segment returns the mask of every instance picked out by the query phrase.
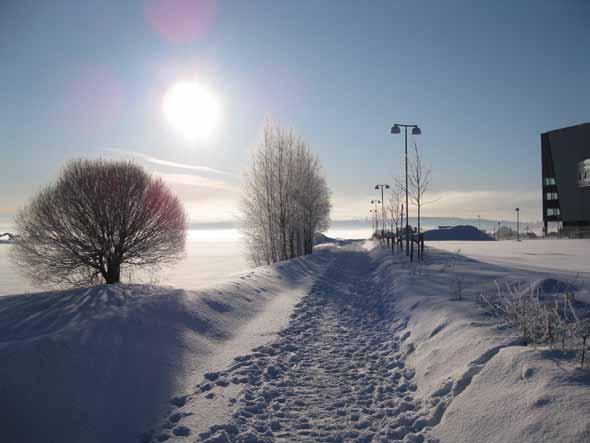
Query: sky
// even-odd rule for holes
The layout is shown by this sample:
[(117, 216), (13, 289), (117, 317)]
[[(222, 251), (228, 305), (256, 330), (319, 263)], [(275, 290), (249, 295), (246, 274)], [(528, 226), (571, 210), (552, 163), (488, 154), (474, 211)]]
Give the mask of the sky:
[[(521, 207), (521, 220), (541, 220), (541, 178), (540, 133), (590, 120), (590, 1), (521, 1), (288, 1), (156, 0), (83, 2), (73, 1), (2, 0), (0, 8), (0, 216), (11, 216), (43, 186), (55, 179), (66, 161), (73, 158), (134, 158), (166, 180), (183, 201), (193, 222), (233, 221), (237, 217), (243, 173), (267, 119), (278, 121), (305, 139), (321, 160), (332, 194), (334, 221), (367, 217), (376, 183), (390, 183), (403, 172), (403, 136), (389, 134), (393, 123), (419, 124), (423, 135), (409, 138), (417, 143), (432, 171), (432, 183), (423, 215), (514, 219), (514, 207)], [(179, 133), (164, 116), (163, 101), (167, 90), (178, 82), (196, 82), (214, 96), (219, 110), (218, 124), (210, 136), (196, 140)]]

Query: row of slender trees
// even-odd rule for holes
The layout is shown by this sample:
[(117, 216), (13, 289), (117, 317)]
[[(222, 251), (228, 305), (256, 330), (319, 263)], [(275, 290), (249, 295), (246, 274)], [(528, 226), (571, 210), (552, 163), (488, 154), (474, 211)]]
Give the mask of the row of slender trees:
[[(421, 212), (423, 205), (430, 203), (431, 201), (425, 200), (425, 196), (430, 189), (431, 183), (431, 168), (425, 163), (422, 154), (415, 142), (409, 159), (408, 170), (408, 193), (411, 204), (417, 208), (417, 233), (421, 233)], [(408, 213), (407, 208), (405, 208), (405, 196), (406, 188), (404, 179), (396, 177), (387, 201), (385, 202), (385, 220), (382, 219), (377, 211), (378, 223), (383, 231), (399, 232), (403, 230), (405, 225), (404, 220)]]
[(268, 264), (312, 253), (314, 236), (328, 227), (330, 210), (330, 193), (318, 157), (311, 152), (308, 144), (290, 130), (286, 130), (275, 123), (269, 122), (265, 126), (262, 140), (254, 150), (250, 167), (246, 174), (245, 186), (242, 199), (242, 231), (246, 240), (249, 257), (255, 265)]

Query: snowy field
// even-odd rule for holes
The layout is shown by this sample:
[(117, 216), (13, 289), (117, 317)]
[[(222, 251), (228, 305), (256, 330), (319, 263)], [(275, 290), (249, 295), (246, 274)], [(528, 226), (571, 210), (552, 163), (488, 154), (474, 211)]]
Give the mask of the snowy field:
[[(185, 254), (185, 258), (172, 266), (161, 269), (155, 272), (134, 274), (131, 278), (133, 282), (166, 285), (187, 289), (193, 289), (222, 280), (234, 274), (250, 268), (245, 256), (239, 234), (238, 229), (209, 229), (205, 230), (188, 230)], [(9, 259), (10, 244), (0, 244), (0, 296), (28, 292), (37, 292), (43, 289), (33, 287), (26, 279), (19, 274)]]
[[(240, 234), (238, 229), (223, 229), (193, 229), (187, 232), (186, 257), (176, 264), (150, 273), (139, 273), (131, 276), (132, 282), (173, 286), (178, 288), (189, 289), (195, 289), (221, 281), (235, 274), (251, 268), (247, 260)], [(0, 297), (5, 295), (32, 292), (37, 292), (44, 289), (34, 287), (16, 269), (9, 260), (10, 244), (0, 244)], [(354, 227), (344, 228), (334, 228), (328, 231), (327, 235), (333, 238), (367, 238), (371, 235), (370, 229)], [(11, 231), (12, 226), (8, 225), (2, 228), (6, 231)]]
[[(479, 294), (505, 279), (534, 282), (549, 275), (535, 270), (500, 266), (432, 249), (423, 265), (414, 265), (369, 241), (339, 241), (319, 246), (311, 256), (243, 272), (220, 283), (193, 291), (142, 285), (119, 285), (41, 294), (10, 296), (0, 298), (0, 417), (2, 441), (159, 442), (428, 442), (455, 443), (558, 442), (575, 443), (590, 442), (590, 375), (588, 369), (578, 369), (575, 354), (525, 345), (519, 335), (478, 302)], [(453, 281), (463, 281), (463, 301), (452, 299)], [(572, 274), (550, 273), (568, 280)]]
[(428, 246), (451, 252), (460, 251), (460, 254), (482, 262), (519, 269), (572, 274), (580, 273), (590, 275), (590, 239), (579, 240), (559, 239), (540, 239), (528, 240), (518, 242), (514, 240), (481, 242), (471, 241), (445, 241), (427, 242)]

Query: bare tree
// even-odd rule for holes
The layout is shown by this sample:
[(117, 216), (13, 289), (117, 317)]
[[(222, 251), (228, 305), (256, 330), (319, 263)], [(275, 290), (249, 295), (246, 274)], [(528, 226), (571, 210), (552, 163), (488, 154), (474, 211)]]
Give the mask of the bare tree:
[(155, 179), (135, 163), (124, 161), (86, 160), (81, 159), (69, 162), (64, 168), (56, 183), (49, 185), (35, 196), (28, 205), (17, 214), (16, 221), (17, 230), (20, 236), (13, 249), (13, 259), (36, 284), (71, 285), (83, 285), (103, 282), (111, 284), (120, 282), (123, 269), (165, 264), (179, 258), (184, 250), (186, 222), (186, 215), (180, 202), (160, 179)]
[[(401, 221), (402, 203), (402, 190), (397, 186), (393, 186), (391, 190), (391, 194), (387, 203), (386, 210), (388, 220), (393, 234), (397, 235), (399, 230)], [(398, 179), (394, 179), (394, 182), (397, 183)], [(392, 240), (395, 241), (395, 238)]]
[[(416, 142), (413, 143), (413, 157), (409, 159), (408, 176), (408, 193), (412, 201), (417, 207), (417, 232), (421, 233), (421, 207), (427, 203), (424, 199), (424, 195), (430, 190), (431, 180), (431, 168), (424, 163), (422, 155), (418, 148)], [(399, 189), (405, 192), (405, 184), (400, 180), (396, 178), (396, 183)]]
[(262, 141), (253, 152), (251, 166), (246, 175), (246, 180), (242, 202), (242, 230), (245, 236), (251, 261), (257, 265), (272, 263), (312, 252), (314, 235), (328, 228), (330, 207), (329, 192), (319, 161), (311, 152), (306, 143), (289, 131), (284, 130), (279, 125), (268, 122), (265, 128)]

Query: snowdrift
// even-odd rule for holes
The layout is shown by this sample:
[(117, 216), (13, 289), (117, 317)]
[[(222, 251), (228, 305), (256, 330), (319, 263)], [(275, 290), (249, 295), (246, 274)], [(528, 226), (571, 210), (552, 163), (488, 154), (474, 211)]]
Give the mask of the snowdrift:
[(435, 229), (424, 232), (424, 237), (425, 241), (457, 241), (461, 240), (466, 241), (489, 241), (494, 239), (492, 237), (473, 226), (467, 225), (462, 225), (444, 229)]
[[(576, 443), (590, 442), (590, 370), (578, 368), (575, 353), (555, 351), (548, 348), (524, 346), (517, 332), (503, 324), (500, 319), (491, 316), (487, 307), (477, 302), (482, 291), (493, 289), (495, 279), (528, 282), (534, 287), (572, 288), (567, 279), (546, 278), (545, 274), (490, 265), (453, 254), (430, 250), (425, 265), (417, 266), (406, 263), (379, 248), (373, 248), (370, 253), (379, 264), (375, 276), (397, 302), (399, 314), (407, 319), (404, 347), (409, 356), (408, 362), (416, 372), (417, 395), (433, 419), (432, 434), (443, 443), (567, 442)], [(453, 300), (453, 286), (458, 279), (463, 282), (463, 301)]]

